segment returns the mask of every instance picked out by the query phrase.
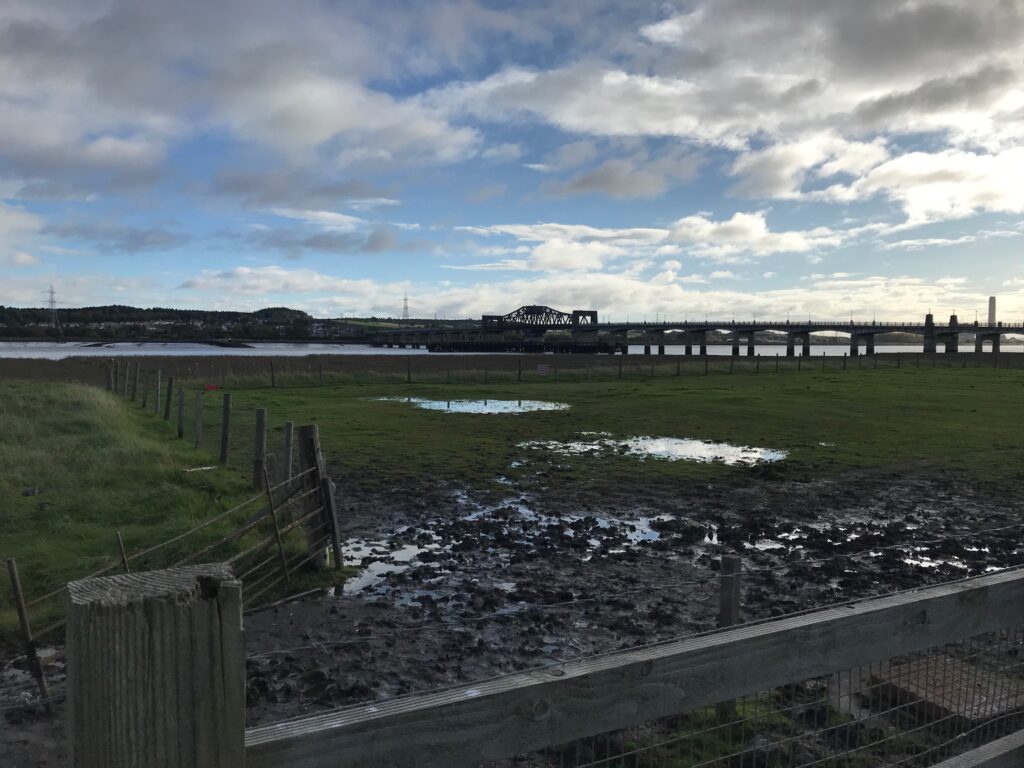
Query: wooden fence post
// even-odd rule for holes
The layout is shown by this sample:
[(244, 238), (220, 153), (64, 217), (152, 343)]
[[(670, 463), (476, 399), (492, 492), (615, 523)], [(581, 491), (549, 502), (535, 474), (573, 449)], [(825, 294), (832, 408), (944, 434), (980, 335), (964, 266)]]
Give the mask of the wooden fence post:
[(231, 393), (225, 393), (223, 397), (223, 403), (221, 433), (219, 462), (224, 465), (227, 465), (228, 461), (230, 442)]
[(154, 413), (159, 417), (161, 396), (161, 370), (158, 369), (156, 373), (156, 380), (154, 394)]
[(322, 363), (318, 365), (318, 374), (319, 386), (323, 387), (324, 381), (324, 372)]
[(518, 357), (517, 362), (518, 363), (517, 370), (517, 381), (522, 381), (522, 359)]
[(104, 366), (105, 376), (105, 389), (108, 391), (112, 391), (112, 367), (109, 363)]
[(324, 514), (327, 520), (331, 541), (335, 570), (340, 570), (343, 566), (343, 553), (341, 542), (337, 509), (336, 504), (334, 484), (329, 477), (325, 476), (321, 478), (321, 498)]
[(276, 376), (274, 363), (272, 358), (269, 364), (270, 365), (271, 383), (272, 388), (276, 388)]
[(624, 357), (620, 356), (618, 362), (618, 379), (622, 379), (623, 365), (623, 358)]
[(241, 615), (241, 586), (224, 563), (86, 579), (67, 584), (68, 765), (76, 768), (143, 765), (155, 768), (187, 765), (199, 768), (243, 768), (245, 761), (245, 649)]
[(704, 372), (706, 376), (709, 375), (709, 362), (708, 357), (706, 354), (704, 357), (704, 364), (705, 370)]
[(165, 397), (163, 418), (166, 422), (170, 420), (172, 403), (174, 391), (174, 376), (169, 376), (167, 382), (166, 393)]
[(50, 696), (47, 682), (37, 653), (30, 622), (21, 587), (15, 558), (11, 558), (6, 561), (12, 591), (23, 636), (25, 653), (30, 671), (37, 683), (45, 709), (49, 714), (52, 710), (49, 700)]
[(143, 389), (143, 394), (142, 398), (141, 407), (144, 411), (147, 408), (149, 392), (149, 384), (151, 376), (151, 373), (147, 373), (147, 374)]
[[(740, 597), (742, 560), (739, 556), (729, 555), (721, 557), (719, 613), (719, 627), (729, 627), (737, 625), (740, 619), (741, 595)], [(719, 720), (731, 720), (736, 718), (737, 714), (735, 701), (724, 701), (715, 706)]]
[[(322, 458), (320, 450), (319, 430), (317, 425), (305, 425), (298, 428), (300, 471), (303, 475), (303, 491), (309, 492), (320, 488), (320, 480), (324, 475)], [(308, 545), (311, 552), (321, 537), (315, 532), (321, 525), (323, 518), (318, 521), (314, 519), (305, 525)], [(324, 550), (310, 561), (312, 568), (321, 570), (326, 567), (326, 554)], [(313, 511), (318, 503), (315, 494), (310, 494), (307, 498), (304, 514)]]
[(120, 373), (120, 361), (115, 360), (113, 364), (112, 390), (115, 394), (119, 391)]
[(129, 390), (129, 385), (131, 366), (131, 362), (126, 360), (124, 381), (123, 390), (123, 397), (127, 399)]
[(184, 437), (185, 425), (185, 392), (183, 386), (179, 386), (178, 391), (177, 414), (177, 435), (180, 440)]
[(294, 458), (294, 423), (289, 421), (284, 424), (284, 441), (282, 462), (281, 475), (280, 480), (284, 482), (290, 482), (293, 476)]
[(253, 486), (258, 489), (262, 489), (265, 480), (266, 466), (267, 424), (267, 409), (261, 408), (256, 410), (252, 478)]
[(196, 392), (195, 401), (194, 428), (194, 446), (197, 450), (201, 446), (203, 433), (203, 392), (200, 390)]
[(132, 397), (131, 395), (132, 402), (136, 402), (140, 382), (141, 366), (141, 360), (136, 365), (135, 372), (135, 376), (132, 391)]

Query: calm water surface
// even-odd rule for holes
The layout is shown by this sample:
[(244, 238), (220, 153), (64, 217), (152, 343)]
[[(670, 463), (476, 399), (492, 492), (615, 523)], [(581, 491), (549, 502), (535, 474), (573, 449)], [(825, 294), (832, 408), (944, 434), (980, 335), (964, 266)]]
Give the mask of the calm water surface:
[[(69, 357), (176, 356), (302, 357), (316, 355), (469, 355), (486, 353), (431, 353), (424, 349), (389, 349), (357, 344), (295, 344), (268, 342), (252, 342), (246, 347), (222, 347), (198, 343), (180, 342), (156, 343), (116, 342), (108, 343), (82, 342), (20, 342), (0, 342), (0, 358), (50, 359), (55, 360)], [(811, 357), (840, 356), (849, 353), (849, 344), (812, 344)], [(877, 353), (918, 353), (922, 351), (921, 345), (880, 345), (875, 348)], [(755, 353), (763, 357), (785, 356), (785, 345), (768, 345), (760, 344), (755, 346)], [(708, 345), (708, 355), (731, 355), (731, 345)], [(683, 345), (666, 345), (666, 355), (681, 355), (686, 351)], [(1002, 352), (1024, 352), (1024, 344), (1003, 344)], [(643, 346), (630, 344), (629, 351), (631, 355), (643, 355)], [(961, 344), (961, 352), (973, 352), (973, 344)], [(746, 356), (746, 345), (741, 347), (741, 356)]]

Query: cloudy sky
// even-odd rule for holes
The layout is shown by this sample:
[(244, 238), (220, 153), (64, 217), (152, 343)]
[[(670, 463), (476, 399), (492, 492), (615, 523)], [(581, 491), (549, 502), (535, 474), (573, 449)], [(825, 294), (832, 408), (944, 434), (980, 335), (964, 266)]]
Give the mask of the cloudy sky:
[(880, 317), (972, 316), (995, 293), (1004, 319), (1024, 320), (1024, 0), (574, 0), (570, 2), (339, 0), (328, 2), (249, 0), (0, 0), (0, 304), (39, 306), (51, 281), (67, 303), (250, 309), (283, 303), (321, 316), (400, 314), (406, 292), (414, 316), (473, 316), (533, 303), (600, 310), (603, 315)]

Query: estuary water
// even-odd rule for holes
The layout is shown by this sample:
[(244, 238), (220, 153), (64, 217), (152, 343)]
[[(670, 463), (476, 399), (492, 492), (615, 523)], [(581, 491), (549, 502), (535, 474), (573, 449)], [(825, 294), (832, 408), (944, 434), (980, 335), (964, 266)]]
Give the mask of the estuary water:
[[(494, 354), (477, 352), (431, 353), (425, 349), (399, 349), (379, 348), (361, 344), (315, 343), (250, 342), (244, 347), (227, 347), (191, 342), (144, 343), (132, 342), (84, 342), (18, 341), (8, 342), (0, 341), (0, 358), (48, 359), (53, 360), (75, 357), (162, 356), (180, 356), (301, 357), (317, 355), (464, 355)], [(849, 344), (811, 344), (811, 357), (840, 356), (849, 353)], [(920, 345), (878, 345), (875, 351), (880, 354), (899, 353), (920, 353), (922, 349)], [(785, 356), (785, 345), (769, 344), (757, 344), (754, 353), (763, 357)], [(709, 355), (731, 355), (731, 345), (719, 344), (706, 347)], [(683, 345), (666, 345), (666, 355), (682, 355), (686, 351)], [(1002, 345), (1002, 352), (1024, 352), (1024, 344), (1017, 343)], [(641, 355), (645, 349), (642, 345), (630, 344), (629, 355)], [(973, 344), (961, 343), (961, 352), (973, 352)], [(740, 349), (741, 357), (746, 355), (747, 347), (743, 344)], [(655, 345), (651, 352), (658, 352)], [(797, 355), (802, 349), (798, 346)]]

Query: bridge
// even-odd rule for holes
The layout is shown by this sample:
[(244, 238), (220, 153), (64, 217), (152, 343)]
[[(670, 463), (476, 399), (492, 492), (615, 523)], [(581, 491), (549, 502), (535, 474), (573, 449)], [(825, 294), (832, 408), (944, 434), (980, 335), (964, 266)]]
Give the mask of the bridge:
[(758, 334), (771, 335), (774, 341), (784, 334), (787, 356), (795, 356), (798, 345), (803, 355), (810, 355), (811, 334), (827, 332), (849, 336), (850, 356), (875, 353), (875, 338), (880, 334), (903, 333), (922, 336), (924, 353), (937, 353), (940, 346), (948, 353), (959, 352), (961, 335), (973, 337), (975, 352), (999, 352), (1003, 334), (1024, 334), (1024, 324), (961, 323), (954, 313), (947, 323), (936, 323), (932, 314), (926, 315), (924, 322), (761, 320), (738, 321), (696, 320), (619, 323), (601, 323), (595, 310), (559, 311), (546, 306), (532, 305), (522, 307), (506, 315), (484, 315), (478, 326), (455, 329), (437, 328), (407, 328), (379, 331), (372, 338), (372, 344), (379, 347), (426, 348), (431, 351), (616, 353), (627, 354), (630, 344), (643, 344), (645, 354), (665, 354), (667, 344), (683, 346), (687, 355), (706, 355), (709, 333), (725, 334), (732, 347), (732, 354), (738, 356), (744, 346), (748, 356), (754, 356)]

